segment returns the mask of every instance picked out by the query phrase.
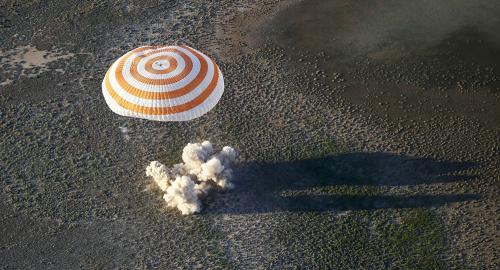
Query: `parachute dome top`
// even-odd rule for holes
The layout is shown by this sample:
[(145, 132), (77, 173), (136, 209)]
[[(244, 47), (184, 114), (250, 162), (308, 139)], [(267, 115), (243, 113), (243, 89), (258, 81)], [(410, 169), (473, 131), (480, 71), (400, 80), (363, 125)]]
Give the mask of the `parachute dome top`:
[(223, 75), (215, 62), (204, 54), (188, 46), (143, 46), (135, 49), (127, 53), (114, 62), (108, 70), (102, 83), (102, 91), (107, 104), (113, 112), (125, 116), (161, 121), (187, 121), (201, 116), (209, 111), (215, 106), (222, 96), (224, 89)]

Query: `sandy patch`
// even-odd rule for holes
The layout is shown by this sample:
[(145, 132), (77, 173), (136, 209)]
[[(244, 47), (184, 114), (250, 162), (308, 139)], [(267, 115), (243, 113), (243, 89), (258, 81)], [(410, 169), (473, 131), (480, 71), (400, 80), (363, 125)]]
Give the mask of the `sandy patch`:
[[(2, 50), (0, 54), (0, 64), (3, 66), (7, 65), (9, 67), (13, 69), (17, 66), (21, 66), (22, 68), (21, 76), (34, 77), (40, 74), (51, 70), (48, 65), (53, 62), (60, 60), (66, 60), (72, 58), (76, 54), (70, 53), (65, 53), (54, 51), (39, 50), (35, 47), (29, 45), (27, 46), (22, 46), (9, 50)], [(0, 83), (0, 85), (6, 85), (11, 84), (14, 80), (8, 79)], [(54, 70), (60, 73), (64, 73), (63, 69), (58, 68)]]

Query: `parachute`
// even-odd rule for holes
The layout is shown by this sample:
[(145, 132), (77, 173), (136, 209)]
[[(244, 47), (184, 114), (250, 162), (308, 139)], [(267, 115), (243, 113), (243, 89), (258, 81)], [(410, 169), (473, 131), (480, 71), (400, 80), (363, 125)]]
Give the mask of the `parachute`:
[(108, 70), (102, 83), (102, 90), (106, 103), (112, 111), (119, 115), (160, 121), (186, 121), (202, 116), (213, 108), (219, 102), (224, 90), (224, 82), (222, 73), (216, 63), (204, 54), (188, 46), (142, 46), (127, 53), (114, 62)]

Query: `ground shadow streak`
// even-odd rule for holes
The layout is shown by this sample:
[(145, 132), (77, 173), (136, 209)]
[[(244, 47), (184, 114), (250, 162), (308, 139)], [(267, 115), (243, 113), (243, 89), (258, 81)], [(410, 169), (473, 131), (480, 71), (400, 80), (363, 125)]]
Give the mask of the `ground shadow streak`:
[[(417, 158), (387, 153), (348, 153), (321, 158), (273, 163), (248, 163), (240, 164), (235, 168), (234, 175), (235, 189), (216, 198), (211, 198), (206, 211), (212, 213), (256, 213), (294, 211), (364, 210), (391, 208), (433, 207), (449, 203), (479, 199), (479, 195), (469, 194), (403, 196), (376, 194), (370, 194), (370, 189), (379, 186), (410, 186), (422, 184), (432, 184), (474, 180), (477, 176), (468, 174), (468, 170), (476, 167), (477, 163), (467, 162), (441, 161), (428, 158)], [(335, 186), (342, 187), (348, 192), (332, 195), (321, 192)], [(311, 189), (316, 189), (312, 196)]]

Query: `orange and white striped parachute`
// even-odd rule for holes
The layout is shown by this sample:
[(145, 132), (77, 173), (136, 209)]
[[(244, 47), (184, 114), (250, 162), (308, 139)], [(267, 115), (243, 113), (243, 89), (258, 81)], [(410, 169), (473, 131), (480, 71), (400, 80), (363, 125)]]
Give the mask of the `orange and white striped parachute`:
[(120, 115), (162, 121), (184, 121), (196, 118), (210, 111), (217, 103), (221, 97), (224, 90), (224, 83), (222, 74), (215, 62), (201, 52), (187, 46), (144, 46), (131, 51), (116, 60), (108, 70), (102, 83), (102, 91), (106, 101), (111, 110)]

